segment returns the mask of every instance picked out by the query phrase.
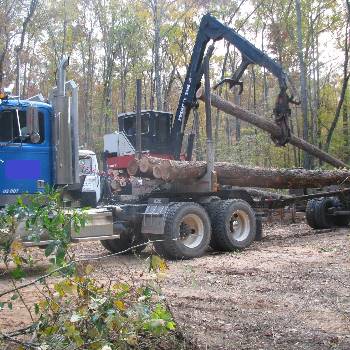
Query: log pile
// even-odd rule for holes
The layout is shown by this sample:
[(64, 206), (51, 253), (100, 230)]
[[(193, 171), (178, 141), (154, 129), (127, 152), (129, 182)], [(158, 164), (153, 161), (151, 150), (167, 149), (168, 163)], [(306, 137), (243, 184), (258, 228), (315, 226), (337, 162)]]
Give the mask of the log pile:
[[(319, 170), (291, 169), (267, 169), (255, 167), (249, 167), (223, 162), (217, 162), (214, 167), (217, 175), (217, 180), (220, 185), (227, 185), (241, 187), (251, 187), (280, 189), (305, 188), (317, 188), (332, 185), (350, 185), (350, 170), (347, 164), (292, 134), (289, 143), (303, 150), (329, 164), (341, 169), (329, 171)], [(129, 175), (149, 178), (160, 179), (166, 182), (174, 182), (187, 184), (191, 184), (202, 177), (206, 174), (207, 166), (206, 162), (196, 161), (177, 161), (143, 156), (140, 160), (133, 160), (128, 167), (128, 171)], [(279, 127), (272, 122), (240, 107), (214, 94), (211, 94), (211, 104), (215, 107), (225, 112), (251, 124), (269, 133), (273, 138), (277, 138), (281, 136), (281, 131)], [(205, 95), (203, 90), (199, 89), (197, 92), (197, 98), (203, 101), (205, 100)]]
[[(285, 169), (270, 169), (255, 167), (250, 167), (224, 162), (218, 162), (214, 164), (217, 175), (218, 183), (222, 185), (227, 185), (243, 187), (276, 188), (274, 189), (295, 188), (315, 188), (339, 184), (346, 185), (350, 185), (350, 170), (342, 169), (323, 171), (325, 170)], [(177, 161), (143, 156), (140, 161), (133, 162), (128, 168), (128, 174), (149, 178), (161, 179), (165, 182), (177, 182), (189, 184), (193, 183), (205, 175), (206, 171), (206, 162), (198, 161)]]

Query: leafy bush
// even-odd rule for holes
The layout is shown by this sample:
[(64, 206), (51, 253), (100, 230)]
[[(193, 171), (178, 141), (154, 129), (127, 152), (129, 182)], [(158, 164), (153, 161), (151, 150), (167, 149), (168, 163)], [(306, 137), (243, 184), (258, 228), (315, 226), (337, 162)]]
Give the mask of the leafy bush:
[[(6, 307), (12, 311), (15, 302), (19, 301), (26, 307), (32, 320), (31, 326), (25, 328), (24, 333), (32, 333), (36, 335), (29, 344), (11, 335), (22, 333), (0, 334), (0, 338), (22, 344), (24, 348), (34, 346), (40, 349), (75, 349), (108, 350), (133, 348), (144, 349), (163, 347), (162, 343), (169, 344), (164, 348), (171, 349), (179, 348), (175, 328), (175, 323), (158, 290), (153, 285), (139, 286), (126, 283), (111, 283), (107, 276), (103, 282), (94, 280), (91, 274), (92, 266), (86, 264), (85, 259), (77, 260), (68, 253), (71, 231), (79, 232), (86, 222), (86, 214), (82, 210), (65, 209), (62, 205), (59, 192), (48, 190), (45, 193), (21, 197), (16, 204), (8, 206), (0, 213), (0, 257), (9, 272), (13, 288), (0, 293), (0, 311)], [(27, 239), (38, 243), (43, 234), (50, 242), (44, 251), (51, 264), (46, 274), (26, 283), (19, 284), (18, 280), (24, 281), (26, 274), (25, 266), (32, 266), (34, 261), (18, 235), (19, 227), (24, 228)], [(33, 305), (27, 305), (21, 290), (35, 284), (44, 298)], [(150, 256), (150, 270), (160, 272), (167, 268), (166, 262), (157, 256)], [(54, 285), (48, 279), (52, 276), (56, 277)]]
[(98, 283), (91, 277), (77, 275), (71, 278), (66, 278), (54, 285), (55, 293), (52, 293), (51, 297), (38, 303), (35, 307), (39, 317), (38, 328), (38, 339), (43, 349), (63, 349), (70, 348), (98, 350), (103, 349), (122, 349), (130, 347), (148, 348), (164, 340), (161, 338), (176, 327), (171, 315), (164, 305), (157, 292), (149, 287), (134, 287), (125, 283), (119, 283), (108, 286)]

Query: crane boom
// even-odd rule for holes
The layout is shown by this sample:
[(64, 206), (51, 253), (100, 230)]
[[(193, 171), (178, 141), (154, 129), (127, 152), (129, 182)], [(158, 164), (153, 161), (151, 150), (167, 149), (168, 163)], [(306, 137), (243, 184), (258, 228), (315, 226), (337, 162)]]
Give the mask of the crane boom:
[(209, 14), (205, 14), (201, 20), (189, 66), (186, 75), (174, 120), (172, 125), (171, 136), (174, 155), (175, 159), (179, 159), (184, 132), (189, 116), (191, 110), (196, 104), (196, 92), (200, 86), (203, 73), (202, 67), (203, 59), (207, 44), (210, 40), (217, 41), (223, 39), (227, 40), (241, 52), (242, 56), (242, 62), (231, 78), (226, 78), (216, 85), (216, 87), (224, 83), (229, 83), (231, 89), (234, 85), (241, 85), (241, 91), (243, 86), (240, 79), (248, 65), (253, 64), (257, 64), (265, 68), (269, 71), (278, 79), (280, 90), (274, 110), (275, 120), (276, 124), (281, 127), (281, 138), (273, 140), (278, 145), (283, 146), (288, 142), (290, 135), (290, 131), (288, 125), (288, 118), (290, 114), (289, 102), (294, 102), (287, 94), (287, 76), (280, 64), (276, 62), (266, 54), (257, 48), (234, 30), (228, 27)]

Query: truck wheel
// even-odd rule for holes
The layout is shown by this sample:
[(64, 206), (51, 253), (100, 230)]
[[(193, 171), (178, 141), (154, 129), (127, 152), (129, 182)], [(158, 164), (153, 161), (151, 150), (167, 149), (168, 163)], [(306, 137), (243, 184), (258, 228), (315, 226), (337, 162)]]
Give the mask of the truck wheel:
[(198, 257), (203, 255), (209, 245), (211, 234), (211, 229), (210, 220), (208, 215), (203, 207), (196, 203), (190, 202), (182, 202), (178, 203), (175, 203), (169, 207), (165, 215), (164, 241), (154, 243), (154, 247), (159, 254), (171, 259), (188, 259)]
[(312, 199), (307, 202), (306, 211), (306, 219), (307, 223), (311, 228), (318, 229), (316, 214), (316, 205), (318, 200), (316, 199)]
[(334, 199), (332, 198), (326, 197), (318, 200), (315, 204), (315, 215), (314, 217), (315, 223), (317, 227), (315, 228), (322, 229), (329, 228), (335, 225), (334, 218), (333, 216), (329, 215), (327, 211), (328, 209), (329, 208), (334, 206)]
[[(103, 240), (100, 241), (103, 247), (109, 251), (111, 253), (120, 253), (134, 246), (147, 242), (146, 238), (142, 237), (135, 237), (131, 236), (121, 235), (121, 237), (117, 239)], [(126, 251), (125, 254), (135, 253), (139, 253), (143, 251), (146, 247), (146, 244), (138, 247), (134, 249)]]
[[(213, 224), (214, 219), (217, 214), (218, 210), (220, 210), (221, 206), (219, 205), (224, 201), (220, 200), (216, 200), (209, 203), (203, 204), (204, 207), (209, 215), (211, 221)], [(219, 245), (218, 244), (213, 234), (212, 233), (209, 245), (214, 250), (221, 250), (221, 246)]]
[(237, 199), (231, 200), (223, 201), (218, 205), (215, 216), (212, 221), (213, 235), (213, 239), (215, 242), (215, 246), (219, 247), (219, 250), (226, 251), (231, 251), (235, 249), (242, 249), (248, 247), (256, 237), (256, 218), (255, 213), (251, 206), (247, 202)]

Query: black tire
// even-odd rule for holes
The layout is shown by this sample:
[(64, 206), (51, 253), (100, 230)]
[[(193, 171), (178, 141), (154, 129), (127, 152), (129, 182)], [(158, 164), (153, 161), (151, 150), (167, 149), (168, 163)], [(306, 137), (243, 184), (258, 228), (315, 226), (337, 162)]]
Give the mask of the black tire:
[[(203, 206), (206, 210), (209, 215), (212, 224), (215, 219), (214, 219), (217, 214), (218, 210), (220, 210), (220, 204), (224, 201), (220, 200), (215, 200), (209, 203), (203, 204)], [(212, 233), (209, 245), (214, 250), (221, 250), (221, 246), (217, 244), (213, 234)], [(213, 228), (212, 226), (212, 230), (213, 232)]]
[(322, 229), (329, 228), (335, 225), (335, 223), (334, 216), (329, 215), (327, 211), (327, 209), (334, 206), (334, 199), (332, 198), (327, 197), (325, 198), (320, 198), (315, 204), (315, 215), (314, 217), (315, 223), (317, 227), (315, 228)]
[[(170, 259), (188, 259), (202, 256), (208, 248), (211, 235), (211, 226), (209, 216), (203, 207), (197, 203), (189, 202), (180, 202), (170, 205), (165, 215), (165, 219), (164, 236), (163, 234), (164, 241), (154, 243), (154, 246), (158, 254)], [(199, 232), (199, 234), (194, 234), (193, 230)]]
[[(223, 201), (217, 206), (215, 215), (212, 222), (213, 234), (213, 241), (218, 250), (227, 251), (231, 251), (237, 249), (243, 249), (247, 247), (252, 243), (256, 236), (256, 218), (255, 213), (251, 206), (245, 201), (237, 199)], [(233, 223), (238, 221), (239, 228), (234, 232)], [(233, 216), (237, 220), (233, 221)], [(243, 234), (239, 232), (243, 230)], [(238, 236), (234, 236), (238, 234)]]
[(317, 229), (319, 228), (317, 224), (316, 215), (316, 205), (318, 201), (317, 199), (312, 199), (307, 202), (306, 211), (306, 220), (308, 225), (312, 228)]
[[(124, 254), (136, 253), (140, 253), (141, 252), (146, 248), (146, 244), (142, 245), (140, 245), (148, 241), (147, 240), (146, 238), (140, 235), (134, 236), (136, 235), (129, 234), (131, 235), (123, 235), (118, 239), (102, 240), (100, 241), (103, 247), (112, 253), (120, 253), (126, 251)], [(141, 246), (131, 249), (127, 251), (126, 250), (132, 247), (139, 245)]]

